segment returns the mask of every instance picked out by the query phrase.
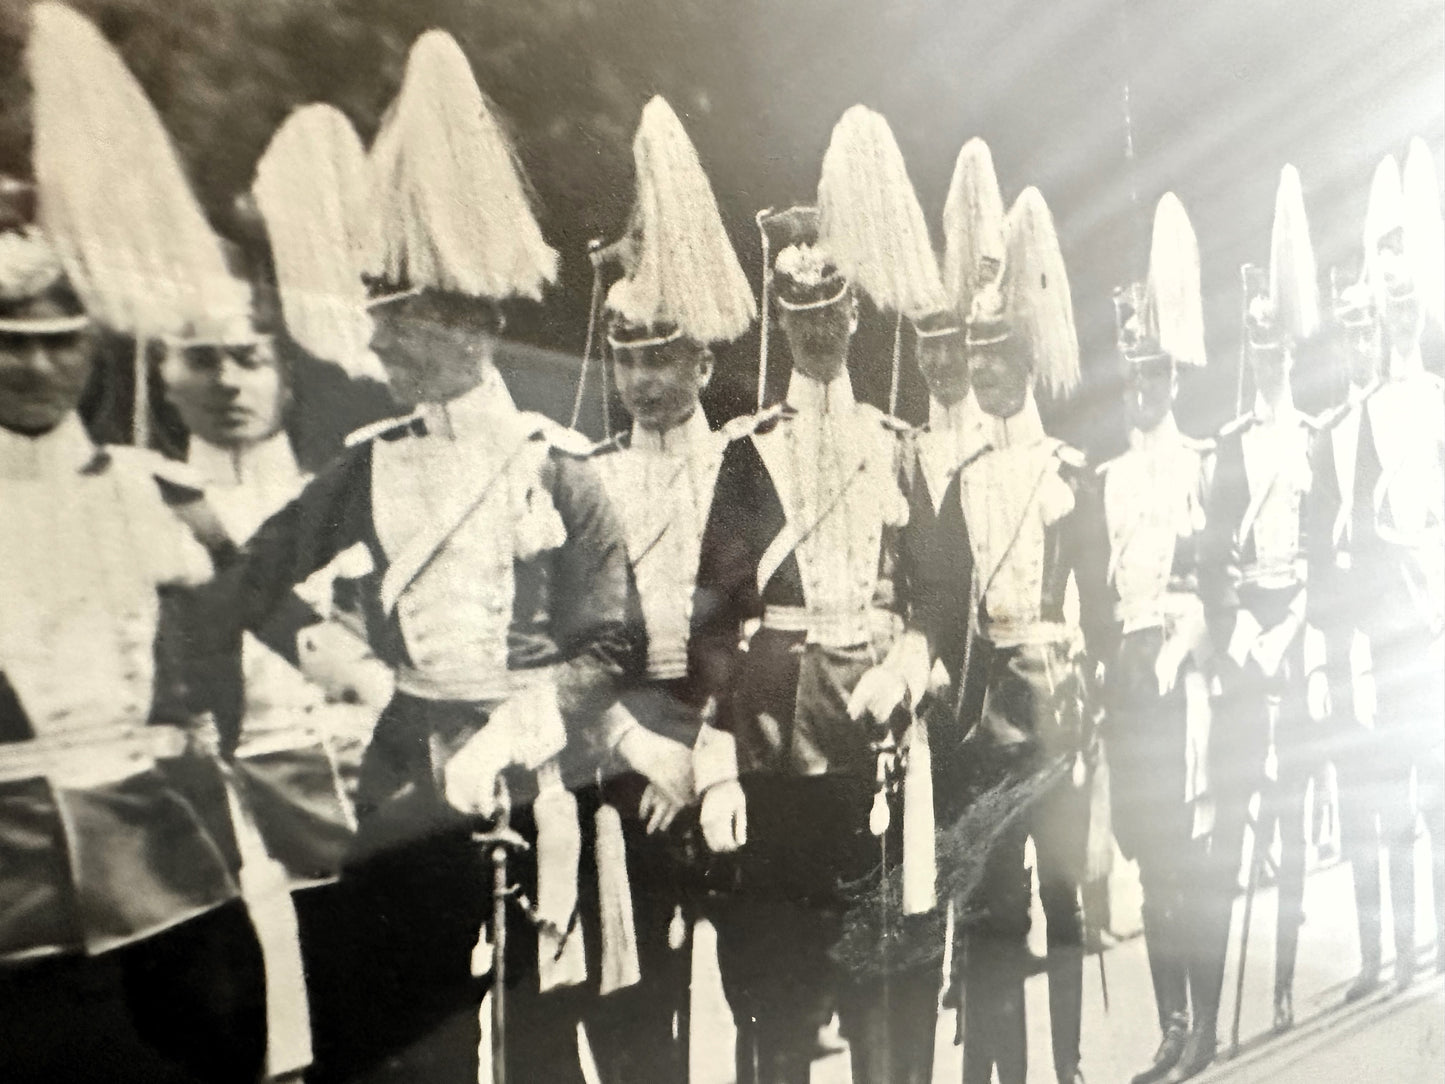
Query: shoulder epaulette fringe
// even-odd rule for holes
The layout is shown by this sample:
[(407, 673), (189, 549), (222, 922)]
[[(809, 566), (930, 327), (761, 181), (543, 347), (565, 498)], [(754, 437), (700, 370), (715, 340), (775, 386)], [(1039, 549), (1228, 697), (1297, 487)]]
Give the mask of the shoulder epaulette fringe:
[(408, 431), (415, 416), (397, 416), (378, 421), (361, 427), (344, 437), (344, 446), (350, 448), (359, 446), (377, 438), (388, 439), (397, 439)]

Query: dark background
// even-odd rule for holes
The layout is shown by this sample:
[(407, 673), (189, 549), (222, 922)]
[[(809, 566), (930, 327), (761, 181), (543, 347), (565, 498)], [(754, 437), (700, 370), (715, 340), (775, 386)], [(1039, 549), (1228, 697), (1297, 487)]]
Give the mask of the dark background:
[[(698, 149), (745, 267), (757, 282), (759, 251), (751, 217), (761, 207), (811, 200), (831, 127), (847, 106), (862, 101), (889, 117), (935, 231), (955, 156), (967, 137), (981, 135), (993, 150), (1006, 202), (1027, 184), (1038, 184), (1053, 208), (1069, 267), (1088, 384), (1079, 399), (1049, 412), (1066, 434), (1097, 448), (1107, 443), (1113, 402), (1113, 286), (1143, 275), (1152, 205), (1170, 187), (1183, 198), (1201, 242), (1211, 368), (1187, 386), (1184, 425), (1203, 433), (1233, 413), (1238, 352), (1239, 264), (1265, 260), (1278, 168), (1293, 161), (1302, 175), (1322, 277), (1333, 263), (1357, 265), (1365, 204), (1374, 163), (1421, 134), (1439, 159), (1445, 136), (1445, 6), (1437, 0), (1088, 0), (1066, 3), (1019, 0), (386, 0), (76, 0), (120, 49), (158, 106), (217, 228), (234, 234), (232, 206), (271, 134), (292, 107), (318, 99), (340, 106), (368, 141), (398, 84), (408, 45), (421, 30), (434, 25), (456, 34), (481, 85), (507, 115), (537, 194), (543, 230), (564, 255), (561, 283), (548, 303), (514, 313), (510, 328), (533, 349), (513, 353), (526, 385), (519, 398), (565, 417), (584, 335), (590, 279), (585, 242), (619, 231), (631, 202), (631, 131), (648, 96), (662, 92), (679, 112)], [(28, 95), (21, 62), (29, 0), (0, 0), (0, 171), (28, 172)], [(752, 407), (756, 336), (725, 351), (708, 403), (716, 419)], [(874, 402), (886, 400), (892, 321), (870, 313), (854, 355), (855, 384)], [(926, 409), (921, 380), (909, 364), (900, 412), (916, 422)], [(594, 395), (584, 422), (595, 433), (601, 415)]]

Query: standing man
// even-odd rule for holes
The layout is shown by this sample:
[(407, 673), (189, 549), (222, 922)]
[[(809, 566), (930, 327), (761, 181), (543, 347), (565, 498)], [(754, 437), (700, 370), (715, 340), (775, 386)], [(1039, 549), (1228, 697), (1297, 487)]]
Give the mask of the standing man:
[[(359, 844), (344, 878), (355, 935), (354, 958), (375, 971), (356, 981), (354, 1055), (361, 1065), (387, 1057), (387, 1079), (476, 1080), (479, 1004), (497, 930), (478, 937), (491, 910), (492, 875), (472, 834), (477, 816), (506, 815), (531, 848), (511, 855), (507, 934), (506, 1007), (505, 1060), (512, 1079), (581, 1080), (575, 1034), (585, 976), (576, 913), (581, 838), (575, 801), (564, 785), (577, 765), (558, 758), (570, 737), (579, 747), (633, 753), (635, 727), (599, 728), (634, 652), (628, 629), (629, 583), (623, 538), (593, 470), (557, 445), (559, 427), (516, 409), (492, 361), (507, 299), (538, 296), (555, 273), (556, 255), (541, 238), (511, 151), (457, 44), (446, 34), (431, 30), (412, 49), (400, 96), (377, 142), (382, 242), (372, 342), (398, 398), (417, 407), (411, 417), (374, 428), (252, 536), (236, 573), (217, 590), (239, 601), (243, 625), (261, 623), (284, 591), (330, 565), (358, 580), (368, 640), (396, 675), (396, 691), (365, 754), (358, 798)], [(435, 160), (438, 145), (448, 148), (445, 168)]]
[[(1304, 889), (1305, 799), (1320, 744), (1306, 702), (1306, 677), (1324, 657), (1317, 631), (1306, 625), (1307, 506), (1313, 486), (1311, 451), (1316, 425), (1295, 407), (1291, 381), (1297, 343), (1312, 335), (1318, 320), (1312, 257), (1301, 259), (1309, 244), (1297, 172), (1287, 165), (1280, 180), (1268, 291), (1246, 297), (1247, 354), (1255, 389), (1255, 406), (1219, 433), (1216, 471), (1206, 511), (1207, 532), (1201, 582), (1222, 693), (1215, 706), (1215, 751), (1211, 772), (1217, 819), (1211, 846), (1212, 885), (1202, 938), (1211, 970), (1205, 982), (1204, 1009), (1217, 1009), (1251, 796), (1261, 790), (1260, 816), (1253, 833), (1256, 862), (1271, 846), (1276, 825), (1281, 839), (1273, 1024), (1280, 1031), (1293, 1025), (1292, 987)], [(1186, 1051), (1168, 1079), (1180, 1081), (1200, 1072), (1214, 1058), (1214, 1019), (1197, 1020)]]
[[(1414, 236), (1405, 224), (1422, 216), (1405, 214), (1390, 159), (1377, 176), (1368, 221), (1366, 268), (1384, 328), (1386, 351), (1383, 383), (1366, 401), (1360, 428), (1351, 522), (1356, 568), (1370, 605), (1364, 611), (1374, 674), (1379, 763), (1388, 776), (1394, 814), (1382, 818), (1382, 831), (1391, 842), (1391, 875), (1401, 897), (1413, 903), (1414, 816), (1403, 805), (1413, 769), (1419, 807), (1430, 833), (1437, 936), (1436, 970), (1445, 969), (1445, 956), (1437, 947), (1445, 942), (1445, 773), (1440, 720), (1445, 711), (1445, 659), (1441, 655), (1445, 624), (1445, 429), (1440, 378), (1424, 369), (1420, 347), (1427, 298), (1422, 296), (1423, 262), (1440, 258), (1427, 237)], [(1413, 907), (1396, 903), (1396, 989), (1405, 989), (1415, 972)], [(1413, 191), (1411, 199), (1439, 199), (1433, 181)], [(1428, 148), (1416, 143), (1409, 153), (1428, 156)]]
[[(204, 1080), (250, 1083), (261, 1074), (267, 1042), (262, 959), (236, 884), (239, 869), (223, 794), (203, 799), (182, 783), (213, 763), (203, 748), (212, 725), (169, 662), (187, 646), (171, 637), (169, 602), (187, 586), (206, 580), (227, 549), (196, 489), (175, 480), (172, 467), (152, 452), (94, 446), (75, 411), (92, 367), (93, 328), (47, 239), (30, 222), (28, 189), (6, 181), (0, 211), (0, 499), (11, 525), (0, 540), (0, 573), (5, 601), (0, 633), (0, 995), (6, 1007), (0, 1047), (0, 1077), (9, 1080), (80, 1079), (104, 1065), (113, 1080)], [(132, 1026), (150, 1049), (126, 1037)]]
[[(878, 896), (859, 902), (880, 877), (880, 837), (890, 867), (897, 861), (900, 816), (890, 812), (882, 770), (903, 726), (894, 709), (922, 695), (928, 668), (911, 666), (906, 647), (891, 650), (910, 588), (896, 561), (896, 533), (907, 521), (898, 423), (854, 398), (847, 365), (859, 314), (856, 294), (818, 234), (845, 235), (848, 200), (822, 201), (828, 212), (799, 207), (765, 219), (777, 320), (794, 361), (786, 400), (752, 435), (727, 445), (702, 545), (689, 650), (697, 694), (706, 697), (695, 762), (703, 834), (712, 851), (736, 855), (739, 890), (717, 917), (720, 971), (739, 1033), (739, 1080), (764, 1084), (806, 1084), (819, 1029), (837, 1009), (858, 1082), (928, 1080), (936, 1014), (937, 968), (848, 967), (834, 953), (850, 927), (879, 914)], [(887, 129), (880, 117), (855, 108), (834, 129), (823, 177), (842, 161), (892, 162), (907, 184), (898, 151), (852, 155)], [(882, 930), (868, 949), (892, 944)]]
[(1403, 930), (1413, 935), (1413, 873), (1408, 883), (1401, 879), (1413, 868), (1414, 814), (1409, 798), (1408, 771), (1402, 787), (1399, 771), (1390, 771), (1376, 727), (1372, 678), (1366, 677), (1370, 645), (1363, 629), (1379, 600), (1368, 596), (1356, 567), (1354, 498), (1361, 427), (1368, 397), (1375, 391), (1380, 372), (1381, 332), (1369, 283), (1353, 282), (1340, 288), (1332, 273), (1332, 324), (1330, 340), (1346, 390), (1345, 400), (1330, 413), (1317, 439), (1314, 514), (1310, 529), (1310, 619), (1324, 633), (1327, 652), (1328, 706), (1340, 795), (1340, 827), (1344, 854), (1352, 866), (1360, 943), (1361, 971), (1344, 995), (1348, 1003), (1367, 997), (1379, 987), (1381, 964), (1381, 889), (1380, 846), (1387, 846), (1397, 941)]
[(984, 686), (981, 714), (968, 743), (973, 800), (1005, 787), (1023, 787), (1028, 808), (993, 846), (978, 899), (964, 901), (964, 1082), (984, 1084), (996, 1068), (1003, 1084), (1019, 1084), (1027, 1074), (1027, 1047), (1023, 996), (1031, 888), (1024, 862), (1025, 841), (1033, 837), (1049, 947), (1048, 976), (1054, 1068), (1058, 1080), (1072, 1084), (1079, 1076), (1079, 1040), (1084, 946), (1080, 895), (1089, 820), (1088, 764), (1091, 742), (1085, 732), (1083, 642), (1079, 615), (1092, 616), (1099, 546), (1091, 539), (1085, 461), (1080, 453), (1045, 434), (1035, 400), (1034, 384), (1065, 394), (1078, 380), (1078, 351), (1063, 264), (1049, 212), (1037, 190), (1030, 187), (1008, 213), (1008, 247), (1002, 280), (975, 295), (967, 327), (970, 378), (979, 405), (995, 422), (988, 447), (961, 471), (959, 492), (971, 553), (948, 561), (951, 566), (971, 561), (977, 586), (972, 593)]
[(1107, 581), (1116, 639), (1106, 659), (1105, 720), (1115, 835), (1123, 855), (1138, 862), (1145, 939), (1162, 1038), (1151, 1065), (1133, 1077), (1133, 1084), (1150, 1084), (1165, 1077), (1181, 1059), (1193, 1015), (1201, 1028), (1218, 1008), (1209, 1004), (1196, 943), (1195, 908), (1207, 891), (1204, 839), (1210, 826), (1206, 773), (1208, 736), (1207, 636), (1197, 576), (1209, 446), (1180, 434), (1173, 412), (1182, 367), (1202, 368), (1205, 363), (1198, 246), (1182, 204), (1169, 192), (1156, 208), (1148, 282), (1115, 294), (1120, 350), (1124, 361), (1125, 413), (1129, 428), (1129, 450), (1103, 465), (1103, 508), (1110, 552)]
[[(749, 417), (719, 433), (710, 429), (699, 399), (714, 371), (712, 344), (735, 339), (748, 330), (757, 305), (721, 222), (709, 182), (681, 122), (659, 96), (646, 105), (634, 143), (638, 193), (630, 235), (612, 249), (624, 272), (608, 293), (609, 336), (619, 397), (632, 419), (632, 428), (601, 445), (593, 460), (623, 528), (645, 628), (646, 664), (611, 711), (638, 726), (637, 739), (651, 742), (676, 769), (654, 783), (631, 769), (605, 773), (601, 797), (621, 815), (637, 951), (635, 974), (616, 976), (603, 967), (599, 996), (586, 1015), (588, 1037), (602, 1079), (610, 1084), (644, 1081), (683, 1084), (687, 1081), (693, 907), (680, 842), (682, 822), (695, 815), (691, 756), (701, 722), (687, 683), (687, 644), (703, 532), (725, 448), (754, 425)], [(609, 956), (609, 932), (604, 925), (602, 952)]]

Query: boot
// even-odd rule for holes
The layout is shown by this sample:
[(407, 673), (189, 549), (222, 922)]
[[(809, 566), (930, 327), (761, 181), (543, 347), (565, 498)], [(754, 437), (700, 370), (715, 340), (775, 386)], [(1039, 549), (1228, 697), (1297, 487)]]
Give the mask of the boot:
[(1183, 1013), (1175, 1013), (1169, 1020), (1164, 1032), (1162, 1040), (1150, 1066), (1132, 1078), (1130, 1084), (1152, 1084), (1163, 1079), (1181, 1059), (1188, 1035), (1187, 1015)]
[(1294, 1025), (1294, 1013), (1292, 999), (1292, 984), (1277, 984), (1274, 994), (1274, 1008), (1272, 1032), (1277, 1035), (1289, 1030)]
[(1172, 1069), (1163, 1078), (1164, 1084), (1180, 1084), (1200, 1074), (1213, 1062), (1218, 1048), (1213, 1017), (1198, 1022), (1189, 1034), (1179, 1059)]
[(1380, 964), (1377, 951), (1374, 959), (1366, 959), (1358, 976), (1346, 991), (1344, 1000), (1346, 1004), (1352, 1004), (1368, 997), (1377, 991), (1381, 984), (1380, 973)]

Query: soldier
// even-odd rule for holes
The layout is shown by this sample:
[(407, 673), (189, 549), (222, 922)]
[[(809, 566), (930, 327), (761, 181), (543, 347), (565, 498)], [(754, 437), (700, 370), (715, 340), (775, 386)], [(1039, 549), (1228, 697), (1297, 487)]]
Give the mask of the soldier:
[(967, 534), (954, 542), (956, 554), (940, 553), (949, 566), (973, 565), (976, 586), (970, 593), (985, 678), (981, 714), (966, 745), (974, 799), (1003, 787), (1022, 786), (1031, 807), (992, 847), (978, 900), (964, 901), (964, 1081), (988, 1082), (995, 1067), (1003, 1084), (1024, 1080), (1027, 1054), (1023, 993), (1031, 889), (1023, 849), (1031, 835), (1038, 855), (1039, 890), (1047, 921), (1050, 1014), (1055, 1074), (1062, 1083), (1079, 1080), (1079, 1037), (1083, 966), (1083, 923), (1079, 893), (1089, 824), (1088, 760), (1092, 754), (1085, 730), (1083, 644), (1078, 615), (1094, 614), (1101, 554), (1091, 527), (1084, 456), (1044, 433), (1032, 387), (1040, 382), (1052, 392), (1067, 392), (1078, 380), (1078, 351), (1065, 273), (1047, 207), (1035, 188), (1023, 192), (1008, 215), (1008, 246), (1002, 280), (975, 295), (966, 329), (971, 383), (980, 407), (995, 421), (989, 445), (961, 470), (959, 492)]
[[(1372, 681), (1367, 677), (1369, 645), (1362, 628), (1376, 601), (1362, 593), (1363, 584), (1354, 571), (1353, 505), (1357, 451), (1365, 402), (1379, 379), (1381, 336), (1368, 283), (1345, 283), (1332, 271), (1332, 323), (1330, 344), (1346, 389), (1345, 400), (1329, 413), (1317, 438), (1314, 513), (1310, 527), (1310, 619), (1325, 635), (1332, 747), (1339, 779), (1341, 839), (1353, 872), (1362, 969), (1344, 996), (1351, 1003), (1374, 993), (1381, 981), (1380, 845), (1388, 846), (1392, 904), (1397, 907), (1394, 930), (1402, 930), (1399, 908), (1413, 909), (1413, 880), (1407, 886), (1400, 881), (1414, 848), (1413, 816), (1408, 789), (1379, 775), (1383, 762), (1376, 751)], [(1383, 840), (1376, 819), (1388, 827)]]
[(599, 258), (621, 262), (623, 275), (608, 292), (609, 339), (619, 395), (633, 427), (600, 446), (593, 459), (623, 527), (645, 627), (646, 667), (612, 710), (641, 724), (677, 766), (674, 772), (653, 784), (633, 770), (606, 774), (601, 795), (621, 816), (637, 954), (633, 971), (617, 975), (607, 963), (612, 938), (604, 925), (600, 996), (586, 1014), (588, 1037), (601, 1077), (606, 1082), (654, 1081), (684, 1084), (687, 1079), (693, 904), (682, 859), (680, 814), (694, 803), (691, 756), (701, 722), (686, 687), (689, 622), (702, 535), (725, 447), (753, 425), (750, 417), (717, 433), (710, 429), (699, 399), (714, 370), (712, 344), (735, 339), (747, 331), (756, 312), (756, 302), (722, 226), (710, 185), (681, 123), (660, 96), (645, 106), (634, 144), (638, 192), (631, 234)]
[[(227, 549), (197, 491), (153, 452), (93, 445), (75, 411), (92, 366), (94, 330), (48, 240), (30, 222), (28, 189), (6, 181), (0, 237), (0, 500), (15, 526), (0, 540), (0, 571), (6, 603), (0, 628), (0, 986), (6, 1007), (0, 1073), (6, 1080), (83, 1079), (104, 1064), (112, 1079), (254, 1081), (262, 1071), (266, 1039), (261, 954), (242, 905), (224, 795), (197, 796), (188, 781), (211, 770), (205, 734), (211, 728), (172, 666), (171, 603), (182, 588), (205, 580)], [(150, 1050), (126, 1038), (133, 1026)]]
[[(349, 451), (252, 536), (239, 567), (216, 592), (239, 603), (241, 625), (257, 626), (283, 592), (328, 565), (358, 581), (369, 641), (396, 676), (396, 693), (382, 715), (361, 768), (358, 847), (346, 872), (356, 960), (366, 965), (354, 984), (355, 1060), (398, 1054), (385, 1068), (399, 1079), (476, 1080), (480, 977), (495, 960), (479, 932), (488, 914), (492, 876), (472, 835), (476, 817), (501, 813), (531, 846), (510, 863), (517, 891), (506, 895), (506, 936), (507, 983), (487, 996), (505, 999), (504, 1070), (514, 1079), (581, 1080), (575, 1034), (586, 964), (576, 915), (580, 833), (577, 804), (565, 784), (596, 769), (558, 758), (570, 738), (583, 749), (612, 750), (648, 775), (653, 765), (633, 758), (652, 748), (631, 724), (599, 729), (635, 650), (628, 631), (629, 587), (623, 539), (594, 471), (565, 449), (566, 430), (515, 407), (492, 360), (508, 298), (538, 297), (557, 265), (532, 216), (514, 157), (456, 42), (433, 30), (413, 45), (400, 95), (376, 144), (382, 239), (372, 342), (398, 398), (417, 407), (411, 416), (358, 435)], [(445, 168), (434, 159), (437, 146), (448, 148)]]
[(1197, 577), (1209, 445), (1180, 434), (1173, 412), (1181, 368), (1202, 368), (1205, 361), (1197, 243), (1181, 203), (1169, 192), (1156, 208), (1148, 281), (1115, 293), (1130, 448), (1101, 467), (1103, 507), (1110, 548), (1108, 579), (1117, 639), (1106, 659), (1105, 720), (1115, 835), (1123, 855), (1138, 862), (1145, 940), (1162, 1038), (1151, 1065), (1133, 1078), (1133, 1084), (1150, 1084), (1165, 1077), (1181, 1058), (1193, 1012), (1201, 1027), (1208, 1011), (1195, 936), (1194, 908), (1206, 892), (1204, 838), (1208, 830), (1207, 757), (1208, 732), (1207, 637)]
[[(879, 901), (856, 902), (879, 875), (879, 828), (891, 863), (897, 860), (897, 832), (884, 829), (879, 760), (898, 725), (894, 709), (906, 698), (916, 702), (926, 681), (891, 644), (908, 583), (894, 568), (895, 532), (906, 523), (907, 505), (900, 484), (900, 424), (854, 398), (847, 362), (858, 317), (857, 295), (819, 235), (835, 237), (856, 258), (862, 281), (900, 285), (895, 264), (852, 244), (848, 185), (912, 199), (900, 156), (883, 119), (858, 107), (840, 120), (825, 158), (819, 212), (801, 207), (764, 219), (765, 237), (776, 256), (769, 274), (780, 326), (794, 362), (786, 399), (750, 437), (730, 442), (724, 454), (702, 544), (690, 642), (691, 674), (707, 704), (694, 762), (704, 836), (712, 851), (736, 854), (740, 892), (716, 918), (723, 983), (739, 1032), (739, 1080), (781, 1084), (806, 1081), (818, 1031), (837, 1009), (851, 1052), (855, 1081), (928, 1080), (938, 975), (928, 967), (891, 974), (877, 967), (850, 974), (833, 954), (849, 927), (878, 913)], [(885, 161), (893, 167), (881, 184), (870, 164)], [(921, 210), (911, 207), (925, 247)]]
[[(928, 637), (931, 653), (941, 665), (931, 676), (929, 726), (936, 781), (935, 804), (944, 824), (952, 824), (962, 809), (965, 770), (960, 743), (981, 709), (981, 677), (971, 643), (970, 560), (955, 564), (936, 558), (935, 549), (957, 552), (956, 540), (967, 535), (959, 492), (959, 470), (985, 450), (992, 435), (993, 420), (979, 406), (970, 384), (965, 323), (974, 294), (997, 277), (1004, 253), (1004, 212), (989, 150), (980, 139), (971, 139), (959, 154), (944, 211), (943, 307), (914, 321), (917, 363), (929, 390), (929, 421), (913, 433), (909, 525), (902, 538), (914, 577), (912, 607), (914, 625)], [(975, 665), (972, 680), (964, 681), (961, 671), (971, 660)], [(957, 703), (951, 692), (957, 688), (967, 700)]]
[[(1440, 378), (1423, 368), (1420, 343), (1426, 307), (1434, 303), (1416, 283), (1428, 281), (1427, 261), (1439, 259), (1438, 242), (1413, 230), (1413, 223), (1429, 219), (1402, 206), (1407, 201), (1420, 201), (1438, 217), (1438, 194), (1427, 147), (1413, 143), (1407, 165), (1405, 199), (1400, 199), (1391, 159), (1380, 168), (1367, 222), (1366, 271), (1383, 324), (1386, 347), (1383, 381), (1366, 401), (1360, 425), (1351, 513), (1352, 569), (1361, 581), (1361, 597), (1371, 600), (1362, 614), (1370, 648), (1376, 695), (1377, 744), (1373, 755), (1390, 797), (1393, 815), (1382, 814), (1382, 832), (1391, 843), (1391, 880), (1407, 904), (1396, 903), (1396, 988), (1405, 989), (1414, 975), (1413, 856), (1414, 816), (1406, 813), (1406, 797), (1413, 768), (1419, 809), (1431, 834), (1437, 946), (1445, 933), (1445, 800), (1442, 789), (1442, 635), (1445, 625), (1444, 512), (1445, 434), (1442, 430)], [(1437, 948), (1436, 970), (1445, 969), (1445, 955)]]
[(1292, 986), (1304, 887), (1305, 798), (1320, 746), (1306, 703), (1306, 675), (1324, 655), (1316, 630), (1306, 625), (1307, 506), (1314, 481), (1310, 455), (1316, 424), (1295, 407), (1291, 382), (1296, 344), (1311, 335), (1318, 321), (1313, 265), (1297, 172), (1288, 165), (1281, 173), (1267, 290), (1247, 285), (1247, 354), (1255, 388), (1255, 407), (1220, 431), (1214, 480), (1206, 509), (1206, 542), (1200, 577), (1222, 693), (1214, 711), (1215, 751), (1209, 779), (1216, 801), (1216, 822), (1211, 844), (1212, 885), (1202, 936), (1209, 971), (1188, 1046), (1168, 1080), (1183, 1080), (1203, 1070), (1216, 1052), (1215, 1018), (1251, 796), (1262, 789), (1261, 814), (1254, 828), (1255, 863), (1262, 862), (1278, 825), (1281, 841), (1273, 1024), (1281, 1031), (1293, 1023)]

